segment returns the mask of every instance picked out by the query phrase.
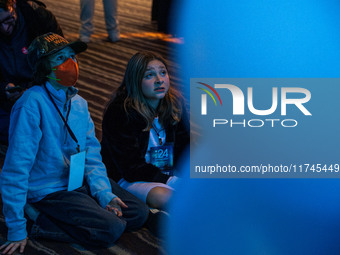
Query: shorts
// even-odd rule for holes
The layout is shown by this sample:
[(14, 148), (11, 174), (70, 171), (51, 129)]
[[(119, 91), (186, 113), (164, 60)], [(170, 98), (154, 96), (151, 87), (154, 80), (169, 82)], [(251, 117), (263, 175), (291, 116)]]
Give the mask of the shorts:
[(156, 187), (163, 187), (173, 191), (174, 189), (171, 187), (163, 183), (155, 182), (146, 182), (142, 181), (134, 182), (129, 182), (122, 178), (118, 183), (122, 188), (128, 191), (144, 202), (146, 203), (146, 199), (148, 194), (150, 190)]

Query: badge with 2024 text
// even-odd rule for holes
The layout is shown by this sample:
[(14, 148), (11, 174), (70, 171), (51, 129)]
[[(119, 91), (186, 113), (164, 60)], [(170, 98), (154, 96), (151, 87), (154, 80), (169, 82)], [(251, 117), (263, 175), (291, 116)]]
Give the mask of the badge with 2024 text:
[(173, 144), (169, 143), (167, 143), (162, 146), (152, 147), (150, 149), (150, 163), (159, 168), (162, 169), (162, 172), (169, 175), (172, 175), (173, 163)]

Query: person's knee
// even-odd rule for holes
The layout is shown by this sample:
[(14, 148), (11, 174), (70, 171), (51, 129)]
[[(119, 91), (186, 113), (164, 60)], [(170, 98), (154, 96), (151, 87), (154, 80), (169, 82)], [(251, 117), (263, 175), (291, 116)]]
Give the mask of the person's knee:
[(108, 245), (113, 244), (119, 239), (125, 230), (126, 228), (126, 222), (122, 220), (120, 220), (119, 223), (115, 222), (114, 224), (110, 224), (110, 225), (108, 228), (108, 230), (107, 239), (104, 239), (106, 240)]
[(141, 202), (139, 208), (136, 219), (136, 229), (141, 228), (147, 220), (149, 215), (149, 208), (145, 203)]
[[(129, 231), (134, 231), (140, 229), (144, 225), (147, 220), (149, 216), (149, 207), (143, 202), (139, 200), (136, 200), (134, 204), (134, 212), (132, 215), (131, 212), (128, 218), (126, 218), (127, 224), (126, 230)], [(124, 214), (123, 212), (123, 216), (124, 218)]]
[(163, 209), (166, 207), (169, 200), (172, 194), (172, 191), (169, 189), (162, 187), (156, 187), (152, 189), (151, 189), (147, 196), (147, 202), (151, 208)]
[(106, 224), (102, 225), (102, 227), (97, 229), (91, 236), (91, 241), (94, 245), (99, 246), (105, 247), (113, 245), (121, 236), (125, 230), (126, 228), (126, 223), (124, 220), (120, 219), (117, 217), (113, 216), (113, 219), (106, 222)]

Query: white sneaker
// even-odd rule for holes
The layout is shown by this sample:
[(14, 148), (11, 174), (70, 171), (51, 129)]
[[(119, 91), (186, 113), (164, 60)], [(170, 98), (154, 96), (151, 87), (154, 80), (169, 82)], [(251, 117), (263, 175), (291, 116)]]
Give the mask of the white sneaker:
[(81, 35), (79, 36), (79, 40), (85, 43), (90, 43), (90, 41), (91, 41), (89, 36), (85, 36)]
[(120, 40), (120, 33), (118, 33), (114, 35), (109, 35), (107, 39), (107, 41), (112, 42), (116, 42)]

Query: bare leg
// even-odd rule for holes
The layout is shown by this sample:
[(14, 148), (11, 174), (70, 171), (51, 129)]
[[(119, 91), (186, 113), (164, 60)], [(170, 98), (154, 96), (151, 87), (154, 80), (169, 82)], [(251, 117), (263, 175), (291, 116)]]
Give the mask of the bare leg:
[(147, 197), (146, 201), (149, 206), (153, 208), (162, 209), (166, 208), (166, 207), (171, 196), (173, 192), (169, 189), (162, 187), (156, 187), (152, 189), (151, 189), (147, 196)]

